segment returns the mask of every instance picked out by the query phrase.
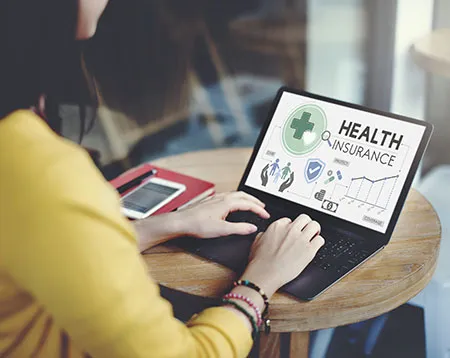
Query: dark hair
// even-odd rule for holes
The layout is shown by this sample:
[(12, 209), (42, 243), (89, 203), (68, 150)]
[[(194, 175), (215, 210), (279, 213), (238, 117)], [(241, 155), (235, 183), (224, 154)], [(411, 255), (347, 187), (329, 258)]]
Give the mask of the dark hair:
[(40, 95), (44, 94), (46, 98), (46, 117), (51, 127), (58, 132), (62, 129), (59, 116), (59, 104), (64, 101), (88, 102), (89, 98), (81, 65), (82, 43), (75, 41), (78, 11), (78, 0), (0, 0), (0, 119), (17, 109), (27, 109), (32, 106), (36, 106)]

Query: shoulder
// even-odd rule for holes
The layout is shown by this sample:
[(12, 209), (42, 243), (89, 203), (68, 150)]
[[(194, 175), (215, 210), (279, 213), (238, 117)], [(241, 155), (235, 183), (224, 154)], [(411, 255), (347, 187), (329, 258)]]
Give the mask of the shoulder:
[[(35, 124), (36, 118), (30, 118), (15, 117), (16, 123), (0, 122), (0, 223), (0, 256), (7, 246), (11, 252), (21, 253), (25, 245), (38, 244), (37, 251), (61, 242), (62, 237), (67, 245), (70, 235), (75, 241), (80, 238), (95, 237), (106, 232), (109, 237), (114, 232), (120, 232), (122, 237), (135, 246), (135, 237), (132, 226), (121, 214), (119, 196), (115, 190), (103, 177), (86, 151), (77, 145), (57, 136), (43, 122)], [(115, 229), (109, 231), (104, 228)]]
[(56, 135), (40, 117), (30, 111), (23, 110), (19, 110), (0, 120), (0, 163), (2, 176), (2, 180), (11, 176), (39, 171), (43, 169), (69, 149), (70, 145)]
[(2, 197), (19, 211), (28, 211), (27, 203), (48, 207), (62, 201), (77, 202), (81, 204), (94, 206), (97, 208), (114, 206), (115, 209), (119, 207), (117, 194), (103, 178), (86, 151), (77, 145), (56, 135), (46, 124), (43, 120), (30, 111), (17, 111), (0, 121), (0, 191), (2, 191)]

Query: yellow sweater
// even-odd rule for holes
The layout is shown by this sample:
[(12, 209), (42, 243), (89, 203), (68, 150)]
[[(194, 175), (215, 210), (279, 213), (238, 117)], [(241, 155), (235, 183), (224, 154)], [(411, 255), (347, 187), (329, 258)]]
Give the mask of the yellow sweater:
[(159, 296), (158, 287), (148, 275), (137, 248), (135, 234), (130, 224), (120, 213), (118, 195), (101, 176), (86, 153), (77, 146), (55, 135), (39, 117), (28, 111), (18, 111), (0, 120), (0, 357), (72, 357), (86, 356), (111, 358), (156, 357), (246, 357), (251, 347), (251, 336), (240, 317), (223, 308), (210, 308), (191, 320), (187, 326), (174, 318), (170, 304)]

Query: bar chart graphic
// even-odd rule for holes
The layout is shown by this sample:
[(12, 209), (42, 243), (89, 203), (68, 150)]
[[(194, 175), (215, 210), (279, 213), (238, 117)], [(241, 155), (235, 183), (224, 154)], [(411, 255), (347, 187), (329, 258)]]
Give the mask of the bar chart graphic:
[(394, 176), (386, 177), (374, 180), (364, 176), (360, 177), (352, 178), (346, 194), (344, 195), (350, 199), (351, 199), (377, 207), (382, 209), (386, 209), (391, 197), (399, 176)]

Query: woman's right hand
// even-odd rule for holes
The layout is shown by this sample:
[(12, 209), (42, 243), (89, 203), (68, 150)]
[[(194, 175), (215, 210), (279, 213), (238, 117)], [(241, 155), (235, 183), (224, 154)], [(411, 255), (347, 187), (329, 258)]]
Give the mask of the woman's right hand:
[(258, 234), (252, 246), (248, 265), (242, 278), (253, 282), (263, 289), (270, 298), (278, 289), (298, 276), (312, 260), (320, 248), (324, 245), (325, 241), (320, 235), (320, 226), (316, 221), (312, 221), (309, 216), (302, 214), (292, 222), (289, 218), (283, 218), (276, 221), (269, 226), (266, 232)]

